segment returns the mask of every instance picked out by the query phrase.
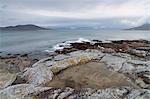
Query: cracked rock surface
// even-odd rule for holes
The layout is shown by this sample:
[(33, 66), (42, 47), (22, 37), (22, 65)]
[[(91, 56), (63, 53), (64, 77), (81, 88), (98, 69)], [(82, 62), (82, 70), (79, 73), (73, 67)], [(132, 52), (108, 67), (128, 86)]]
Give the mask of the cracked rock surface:
[[(39, 59), (34, 62), (29, 60), (29, 55), (22, 56), (25, 61), (19, 61), (19, 64), (23, 64), (20, 62), (24, 62), (22, 67), (18, 66), (14, 61), (13, 65), (15, 65), (15, 69), (10, 66), (12, 62), (5, 62), (12, 59), (12, 56), (10, 59), (1, 57), (1, 62), (7, 64), (9, 68), (0, 68), (0, 98), (5, 99), (31, 99), (35, 98), (40, 99), (62, 99), (66, 98), (71, 99), (116, 99), (149, 99), (150, 97), (150, 42), (143, 40), (134, 40), (130, 41), (126, 40), (122, 40), (120, 41), (113, 41), (109, 43), (106, 43), (94, 41), (94, 43), (87, 42), (79, 43), (71, 43), (69, 47), (65, 48), (62, 50), (57, 50), (54, 55), (49, 55), (49, 57)], [(17, 80), (18, 76), (25, 81), (18, 83), (20, 82), (14, 84), (15, 80)], [(13, 60), (17, 59), (13, 57)], [(4, 64), (1, 65), (4, 66)]]

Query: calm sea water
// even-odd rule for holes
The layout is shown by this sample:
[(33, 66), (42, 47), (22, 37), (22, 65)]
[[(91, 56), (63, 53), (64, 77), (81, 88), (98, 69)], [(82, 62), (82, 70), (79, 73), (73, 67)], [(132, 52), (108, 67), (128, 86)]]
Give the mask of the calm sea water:
[(53, 46), (64, 41), (76, 40), (80, 38), (83, 38), (91, 40), (93, 39), (104, 40), (119, 40), (123, 39), (126, 40), (143, 39), (150, 40), (150, 31), (135, 31), (117, 30), (43, 30), (41, 31), (25, 31), (7, 32), (0, 32), (0, 51), (3, 52), (12, 52), (10, 53), (19, 52), (17, 53), (22, 52), (36, 51), (53, 50)]

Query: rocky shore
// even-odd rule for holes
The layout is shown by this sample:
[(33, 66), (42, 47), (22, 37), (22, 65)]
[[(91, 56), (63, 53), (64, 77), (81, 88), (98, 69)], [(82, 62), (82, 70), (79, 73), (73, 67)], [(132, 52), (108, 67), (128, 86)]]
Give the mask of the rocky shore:
[(58, 46), (63, 48), (50, 53), (44, 52), (39, 52), (20, 54), (5, 54), (1, 53), (0, 60), (0, 98), (3, 99), (31, 99), (79, 99), (113, 99), (150, 99), (150, 41), (144, 40), (128, 40), (112, 41), (104, 42), (97, 40), (91, 40), (93, 41), (73, 42), (66, 45), (64, 42)]

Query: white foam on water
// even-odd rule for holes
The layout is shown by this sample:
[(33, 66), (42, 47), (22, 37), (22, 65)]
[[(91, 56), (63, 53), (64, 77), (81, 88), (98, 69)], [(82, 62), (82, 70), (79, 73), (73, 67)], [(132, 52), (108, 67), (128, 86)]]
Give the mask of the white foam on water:
[(78, 43), (87, 42), (92, 42), (89, 40), (84, 38), (80, 38), (76, 41), (73, 41)]
[[(93, 41), (92, 41), (88, 39), (82, 38), (78, 38), (80, 39), (70, 41), (66, 41), (62, 43), (59, 43), (55, 45), (49, 50), (48, 49), (44, 51), (49, 52), (53, 52), (57, 50), (63, 50), (65, 48), (70, 48), (71, 47), (71, 43), (77, 43), (90, 42), (91, 44), (95, 44), (97, 42)], [(112, 41), (105, 40), (101, 42), (105, 43), (109, 43)]]
[(64, 47), (67, 48), (65, 47), (70, 47), (70, 44), (65, 42), (66, 43), (59, 43), (55, 45), (54, 45), (52, 49), (56, 50), (60, 50), (64, 48)]
[(54, 51), (51, 50), (44, 50), (44, 52), (48, 52), (49, 53)]
[(63, 43), (59, 43), (55, 45), (54, 45), (52, 49), (55, 51), (56, 50), (62, 50), (64, 48), (69, 48), (71, 44), (69, 43), (77, 43), (88, 42), (92, 42), (90, 40), (83, 38), (79, 38), (78, 40), (72, 41), (67, 41)]

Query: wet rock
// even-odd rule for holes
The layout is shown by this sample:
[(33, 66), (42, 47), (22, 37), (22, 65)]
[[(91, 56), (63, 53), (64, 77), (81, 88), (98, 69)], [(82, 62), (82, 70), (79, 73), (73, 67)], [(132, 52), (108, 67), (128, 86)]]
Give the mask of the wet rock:
[(146, 47), (140, 47), (136, 48), (136, 50), (145, 51), (150, 51), (150, 46)]
[(97, 40), (91, 40), (94, 42), (99, 42), (99, 43), (103, 41)]
[(142, 43), (149, 44), (150, 42), (146, 40), (116, 40), (118, 41), (113, 40), (112, 43), (116, 43), (120, 44), (127, 43), (131, 44), (132, 43)]
[[(99, 49), (104, 48), (108, 50), (109, 53), (110, 48), (112, 51), (119, 52), (128, 53), (128, 52), (132, 53), (135, 53), (131, 51), (131, 52), (130, 51), (130, 50), (135, 49), (141, 49), (141, 51), (146, 51), (148, 50), (150, 46), (150, 42), (145, 40), (126, 40), (114, 41), (107, 43), (109, 42), (100, 42), (96, 40), (89, 42), (79, 42), (69, 43), (70, 48), (69, 46), (69, 48), (64, 46), (63, 46), (64, 48), (60, 50), (57, 50), (56, 53), (61, 53), (61, 54), (63, 53), (64, 54), (79, 50), (94, 49)], [(143, 49), (145, 50), (142, 50)], [(138, 54), (139, 56), (139, 53)]]

